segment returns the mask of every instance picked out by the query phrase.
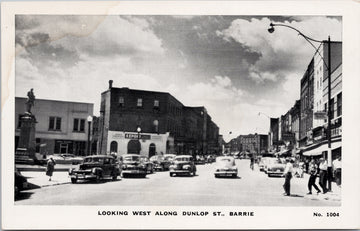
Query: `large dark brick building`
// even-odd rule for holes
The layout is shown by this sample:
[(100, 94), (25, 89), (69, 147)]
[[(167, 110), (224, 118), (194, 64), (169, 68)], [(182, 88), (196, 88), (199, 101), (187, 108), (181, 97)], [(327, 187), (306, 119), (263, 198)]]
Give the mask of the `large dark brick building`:
[(182, 153), (191, 154), (213, 152), (218, 151), (218, 137), (219, 129), (208, 114), (204, 107), (189, 107), (185, 106), (169, 93), (129, 89), (130, 88), (116, 88), (112, 87), (112, 81), (109, 81), (109, 89), (101, 94), (101, 99), (98, 142), (99, 153), (107, 153), (114, 152), (119, 154), (130, 153), (140, 153), (144, 155), (152, 156), (156, 153)]

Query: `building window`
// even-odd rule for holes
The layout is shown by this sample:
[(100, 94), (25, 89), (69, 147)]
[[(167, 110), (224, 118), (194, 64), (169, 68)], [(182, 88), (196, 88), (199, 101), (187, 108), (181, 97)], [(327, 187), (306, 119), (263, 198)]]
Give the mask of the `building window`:
[(123, 107), (124, 105), (124, 97), (119, 97), (119, 106)]
[(49, 120), (49, 130), (61, 130), (61, 117), (50, 117)]
[(73, 129), (74, 132), (84, 132), (85, 130), (85, 119), (79, 119), (75, 118), (74, 120)]
[(142, 107), (143, 105), (143, 103), (142, 98), (138, 98), (137, 101), (137, 107)]
[(337, 100), (337, 116), (341, 116), (342, 114), (342, 93), (340, 93), (339, 95), (338, 93)]
[(159, 100), (154, 100), (154, 108), (159, 108)]
[(330, 102), (330, 119), (333, 119), (334, 117), (334, 99), (331, 99)]

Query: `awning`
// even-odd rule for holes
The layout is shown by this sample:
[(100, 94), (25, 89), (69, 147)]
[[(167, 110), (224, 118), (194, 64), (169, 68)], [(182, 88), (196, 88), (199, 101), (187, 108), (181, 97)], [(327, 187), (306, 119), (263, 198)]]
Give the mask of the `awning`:
[[(304, 156), (315, 156), (322, 155), (322, 151), (323, 152), (328, 150), (328, 143), (323, 143), (323, 144), (313, 149), (308, 150), (304, 150), (303, 153)], [(338, 148), (342, 146), (342, 144), (341, 139), (340, 141), (334, 142), (331, 143), (331, 150), (337, 149)]]

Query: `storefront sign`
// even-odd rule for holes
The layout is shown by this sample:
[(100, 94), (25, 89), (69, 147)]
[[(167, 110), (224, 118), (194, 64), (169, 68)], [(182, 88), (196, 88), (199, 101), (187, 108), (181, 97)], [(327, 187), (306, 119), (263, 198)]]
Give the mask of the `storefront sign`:
[(135, 139), (150, 140), (151, 138), (151, 136), (150, 135), (146, 135), (140, 134), (141, 135), (134, 133), (125, 133), (125, 138), (128, 139)]

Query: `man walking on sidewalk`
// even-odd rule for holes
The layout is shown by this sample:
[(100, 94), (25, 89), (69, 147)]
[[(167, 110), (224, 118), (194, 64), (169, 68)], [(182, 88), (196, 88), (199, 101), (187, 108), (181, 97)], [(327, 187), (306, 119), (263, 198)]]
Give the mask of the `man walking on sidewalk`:
[(327, 162), (324, 158), (320, 158), (320, 162), (319, 167), (320, 171), (319, 176), (320, 180), (319, 178), (319, 183), (322, 189), (324, 194), (327, 192), (326, 184), (327, 180), (327, 169), (328, 167)]
[(284, 177), (285, 175), (285, 182), (283, 186), (283, 187), (285, 191), (284, 196), (290, 196), (290, 181), (292, 177), (293, 168), (293, 164), (291, 162), (290, 158), (286, 158), (286, 164), (285, 169), (283, 175)]
[(49, 181), (51, 181), (51, 178), (53, 174), (55, 164), (56, 164), (52, 157), (51, 156), (47, 163), (46, 170), (46, 175), (49, 176)]
[(317, 193), (319, 193), (321, 192), (317, 185), (316, 186), (315, 180), (316, 182), (317, 171), (317, 167), (313, 158), (309, 164), (309, 173), (310, 175), (308, 183), (308, 188), (309, 192), (306, 194), (312, 194), (312, 187), (314, 187), (317, 191)]

